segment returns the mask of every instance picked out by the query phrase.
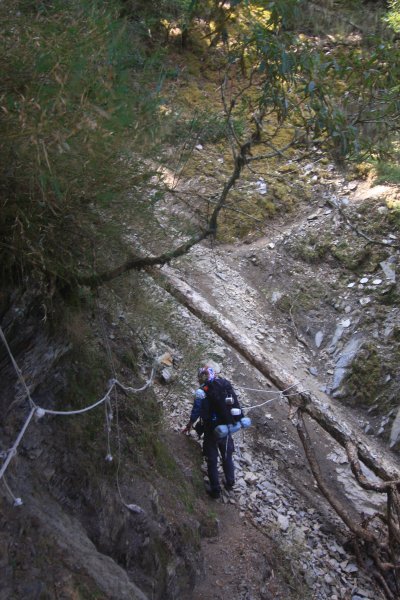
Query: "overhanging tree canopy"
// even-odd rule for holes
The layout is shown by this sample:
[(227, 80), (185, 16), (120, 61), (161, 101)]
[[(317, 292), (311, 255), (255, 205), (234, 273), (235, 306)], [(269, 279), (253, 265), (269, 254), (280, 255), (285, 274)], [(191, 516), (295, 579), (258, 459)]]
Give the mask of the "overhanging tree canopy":
[[(334, 29), (318, 36), (310, 27), (307, 12), (309, 4), (300, 0), (238, 0), (229, 3), (219, 0), (204, 2), (176, 0), (172, 3), (110, 2), (105, 4), (92, 1), (33, 6), (23, 1), (1, 3), (3, 80), (0, 91), (3, 117), (1, 128), (1, 260), (3, 275), (36, 276), (57, 285), (75, 281), (95, 285), (130, 269), (168, 261), (185, 252), (194, 244), (216, 232), (218, 218), (244, 169), (275, 158), (298, 160), (322, 150), (340, 161), (371, 155), (383, 157), (392, 153), (399, 127), (399, 43), (393, 35), (363, 31), (340, 36)], [(220, 67), (221, 97), (226, 139), (232, 150), (232, 171), (213, 198), (214, 208), (199, 220), (197, 231), (183, 222), (179, 240), (160, 229), (154, 210), (162, 193), (162, 175), (158, 174), (159, 194), (150, 196), (148, 182), (157, 171), (157, 157), (163, 131), (169, 127), (161, 95), (167, 76), (157, 38), (162, 30), (175, 27), (185, 34), (186, 41), (200, 32), (203, 45), (209, 46)], [(128, 208), (136, 223), (134, 255), (117, 265), (126, 245), (120, 243), (123, 230), (117, 216), (120, 201)], [(152, 248), (146, 250), (146, 232), (151, 225)], [(388, 20), (392, 24), (398, 3), (392, 2)], [(111, 238), (115, 252), (109, 252)], [(204, 200), (195, 198), (196, 207)]]

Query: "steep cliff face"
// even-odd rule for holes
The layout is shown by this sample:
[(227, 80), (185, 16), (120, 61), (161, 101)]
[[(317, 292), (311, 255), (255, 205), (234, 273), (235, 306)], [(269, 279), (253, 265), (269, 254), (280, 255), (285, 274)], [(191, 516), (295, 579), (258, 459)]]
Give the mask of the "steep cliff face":
[[(195, 575), (202, 567), (199, 551), (199, 521), (190, 515), (185, 504), (185, 482), (173, 472), (173, 460), (153, 424), (160, 417), (153, 392), (148, 391), (137, 398), (123, 398), (114, 417), (120, 421), (112, 430), (108, 449), (103, 405), (81, 415), (33, 417), (5, 474), (6, 485), (1, 485), (1, 529), (0, 562), (2, 573), (1, 598), (101, 598), (130, 599), (190, 597)], [(40, 318), (42, 309), (31, 295), (2, 297), (1, 321), (3, 331), (35, 404), (46, 409), (69, 410), (90, 405), (104, 394), (110, 374), (103, 351), (90, 322), (79, 333), (90, 352), (79, 350), (66, 330), (56, 332)], [(29, 400), (12, 364), (9, 354), (3, 342), (0, 349), (0, 365), (1, 450), (6, 452), (13, 445), (30, 412)], [(144, 431), (149, 428), (155, 437), (147, 439)], [(23, 505), (16, 507), (13, 497), (22, 499)], [(129, 385), (140, 379), (129, 374)], [(104, 460), (108, 451), (113, 453), (113, 460)]]

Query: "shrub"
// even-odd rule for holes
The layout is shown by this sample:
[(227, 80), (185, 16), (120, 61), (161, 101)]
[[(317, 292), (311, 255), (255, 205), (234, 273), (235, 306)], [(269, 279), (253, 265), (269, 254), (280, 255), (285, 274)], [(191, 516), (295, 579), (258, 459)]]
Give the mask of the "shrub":
[(44, 2), (5, 0), (0, 5), (0, 68), (2, 75), (0, 86), (0, 244), (1, 277), (24, 280), (33, 273), (44, 283), (72, 280), (80, 268), (88, 267), (102, 232), (101, 207), (111, 202), (121, 190), (128, 188), (132, 177), (138, 174), (140, 167), (132, 161), (123, 160), (122, 150), (135, 141), (150, 122), (154, 122), (155, 94), (145, 97), (143, 84), (146, 62), (135, 43), (134, 33), (119, 17), (119, 4), (110, 1), (82, 0)]

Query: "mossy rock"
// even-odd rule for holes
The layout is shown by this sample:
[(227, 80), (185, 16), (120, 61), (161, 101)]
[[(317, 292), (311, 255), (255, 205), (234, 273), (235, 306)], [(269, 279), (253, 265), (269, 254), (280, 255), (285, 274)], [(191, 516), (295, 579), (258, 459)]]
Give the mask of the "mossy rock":
[(309, 236), (309, 237), (296, 239), (292, 242), (291, 249), (291, 253), (297, 258), (299, 258), (305, 262), (310, 264), (319, 262), (324, 259), (330, 249), (330, 245), (328, 240), (319, 239), (315, 236)]
[(390, 211), (388, 217), (390, 224), (398, 230), (400, 230), (400, 204), (399, 206), (395, 205)]
[(330, 252), (334, 258), (341, 263), (341, 265), (351, 271), (356, 272), (366, 268), (366, 264), (371, 256), (371, 249), (363, 247), (357, 250), (343, 243), (339, 246), (331, 246)]
[(393, 285), (378, 297), (378, 300), (381, 304), (389, 306), (393, 306), (400, 305), (400, 295), (399, 293), (396, 285)]
[(289, 313), (292, 307), (292, 300), (287, 294), (283, 294), (276, 302), (276, 306), (281, 312), (285, 313)]
[(354, 173), (354, 177), (356, 177), (362, 179), (368, 179), (369, 177), (373, 177), (377, 174), (372, 164), (367, 162), (362, 162), (357, 164), (355, 164), (353, 169)]
[(345, 385), (348, 391), (346, 395), (351, 405), (370, 406), (375, 403), (382, 390), (382, 383), (384, 372), (384, 366), (381, 358), (377, 350), (373, 344), (369, 343), (364, 345), (352, 363), (350, 372), (345, 381)]

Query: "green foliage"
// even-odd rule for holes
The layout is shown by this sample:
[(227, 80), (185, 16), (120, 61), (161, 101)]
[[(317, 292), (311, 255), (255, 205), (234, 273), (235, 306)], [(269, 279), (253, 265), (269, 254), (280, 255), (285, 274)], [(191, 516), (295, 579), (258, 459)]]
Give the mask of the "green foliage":
[(1, 238), (0, 257), (3, 276), (24, 278), (33, 272), (45, 274), (45, 281), (72, 280), (80, 267), (91, 265), (95, 247), (101, 242), (103, 225), (109, 226), (101, 217), (97, 208), (107, 206), (144, 171), (139, 164), (125, 158), (122, 153), (128, 142), (139, 141), (145, 149), (142, 131), (146, 129), (148, 138), (153, 129), (156, 94), (147, 93), (144, 85), (147, 66), (145, 59), (133, 42), (132, 31), (118, 16), (119, 4), (92, 0), (48, 3), (6, 0), (0, 4), (1, 31), (0, 36), (0, 108), (2, 115), (0, 127), (0, 227)]
[(147, 38), (155, 42), (163, 37), (162, 34), (167, 33), (167, 39), (170, 28), (178, 27), (183, 31), (189, 26), (195, 14), (198, 0), (160, 0), (156, 2), (153, 0), (122, 0), (123, 13), (130, 21), (134, 22), (139, 26), (142, 36)]
[(400, 0), (389, 0), (388, 4), (390, 9), (386, 16), (386, 21), (395, 32), (400, 32)]
[(376, 176), (374, 179), (375, 183), (380, 184), (393, 184), (400, 185), (400, 165), (396, 162), (384, 161), (380, 161), (375, 163)]
[(358, 244), (350, 245), (345, 242), (343, 242), (337, 245), (332, 245), (331, 250), (332, 256), (338, 260), (342, 266), (351, 271), (358, 273), (365, 269), (367, 263), (371, 258), (372, 252), (370, 249)]
[[(181, 140), (189, 141), (188, 145), (193, 147), (197, 143), (215, 143), (226, 140), (229, 134), (228, 124), (224, 115), (216, 112), (196, 110), (190, 118), (183, 119), (178, 118), (167, 137), (167, 141), (174, 142)], [(240, 136), (244, 134), (245, 123), (243, 118), (234, 118), (232, 125), (236, 135)]]
[[(257, 82), (250, 91), (243, 86), (243, 92), (232, 113), (243, 104), (275, 117), (278, 123), (278, 129), (269, 131), (269, 140), (277, 140), (284, 128), (292, 133), (294, 143), (298, 143), (322, 147), (330, 152), (337, 160), (374, 154), (381, 158), (389, 155), (393, 150), (391, 142), (398, 131), (399, 102), (400, 52), (398, 45), (393, 40), (381, 38), (380, 32), (369, 32), (356, 41), (350, 40), (343, 44), (328, 41), (324, 44), (294, 28), (296, 17), (303, 5), (301, 1), (294, 0), (290, 2), (270, 2), (250, 1), (240, 4), (247, 18), (247, 29), (243, 29), (230, 45), (230, 65), (242, 64), (242, 73), (247, 70)], [(257, 11), (263, 8), (262, 17), (256, 18)]]
[(297, 257), (310, 264), (321, 262), (324, 259), (330, 248), (330, 238), (324, 239), (324, 237), (311, 235), (304, 239), (302, 238), (293, 241), (291, 252)]

